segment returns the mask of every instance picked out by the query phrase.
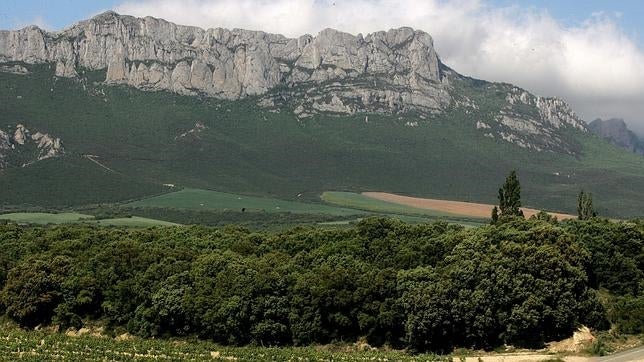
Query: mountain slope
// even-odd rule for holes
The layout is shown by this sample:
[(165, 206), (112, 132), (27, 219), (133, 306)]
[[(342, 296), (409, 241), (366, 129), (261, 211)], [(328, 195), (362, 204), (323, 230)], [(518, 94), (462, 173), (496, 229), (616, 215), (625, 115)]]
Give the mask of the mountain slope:
[[(157, 194), (169, 190), (163, 184), (316, 201), (324, 190), (386, 191), (417, 196), (494, 203), (498, 186), (509, 171), (517, 168), (522, 182), (525, 206), (573, 212), (580, 187), (593, 192), (601, 214), (619, 216), (640, 216), (644, 199), (644, 159), (617, 149), (587, 132), (583, 123), (562, 100), (538, 97), (509, 84), (492, 83), (468, 78), (440, 63), (427, 34), (404, 28), (363, 37), (326, 30), (316, 37), (293, 39), (258, 32), (211, 30), (183, 27), (150, 18), (139, 19), (107, 13), (58, 33), (47, 33), (33, 27), (0, 35), (0, 130), (22, 124), (60, 138), (65, 152), (59, 157), (0, 171), (0, 205), (56, 206), (121, 201)], [(170, 83), (149, 84), (150, 74), (132, 78), (132, 71), (165, 67)], [(225, 78), (241, 91), (228, 94), (214, 76), (218, 69), (226, 69)], [(282, 54), (293, 46), (289, 61), (276, 57), (267, 60), (254, 53)], [(116, 61), (124, 63), (123, 78), (114, 77)], [(280, 72), (276, 83), (265, 83), (276, 68)], [(243, 47), (245, 56), (235, 55), (229, 64), (225, 49), (239, 55)], [(197, 73), (202, 60), (212, 72)], [(186, 69), (189, 65), (190, 83), (185, 82)]]

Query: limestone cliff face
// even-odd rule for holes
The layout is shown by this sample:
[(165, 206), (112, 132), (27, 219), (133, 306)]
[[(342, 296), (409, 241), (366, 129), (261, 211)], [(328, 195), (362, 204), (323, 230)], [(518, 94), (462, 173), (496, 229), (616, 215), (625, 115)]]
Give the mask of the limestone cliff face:
[(28, 63), (52, 62), (56, 64), (56, 72), (58, 76), (73, 77), (81, 67), (93, 70), (107, 69), (107, 82), (128, 84), (136, 87), (169, 90), (185, 94), (201, 93), (232, 99), (265, 93), (276, 85), (312, 81), (321, 81), (358, 77), (365, 74), (384, 74), (395, 84), (419, 90), (428, 82), (440, 82), (439, 61), (433, 47), (432, 38), (426, 33), (404, 28), (370, 34), (365, 37), (355, 36), (330, 29), (325, 30), (315, 37), (308, 35), (295, 39), (257, 31), (216, 29), (205, 30), (194, 27), (176, 25), (160, 19), (121, 16), (111, 11), (82, 22), (60, 32), (48, 33), (34, 26), (17, 31), (0, 31), (0, 61), (22, 61)]

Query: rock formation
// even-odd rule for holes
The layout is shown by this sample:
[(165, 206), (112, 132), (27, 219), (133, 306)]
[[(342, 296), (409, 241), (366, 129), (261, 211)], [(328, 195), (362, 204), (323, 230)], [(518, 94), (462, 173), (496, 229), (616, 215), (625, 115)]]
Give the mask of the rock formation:
[(35, 162), (62, 155), (64, 151), (61, 140), (48, 134), (39, 132), (33, 133), (22, 124), (17, 124), (13, 129), (9, 128), (5, 130), (0, 129), (0, 170), (9, 166), (24, 167)]
[(202, 93), (232, 99), (265, 93), (277, 85), (298, 82), (353, 78), (366, 74), (387, 75), (393, 83), (411, 89), (421, 89), (427, 82), (440, 82), (439, 61), (433, 47), (432, 38), (424, 32), (403, 28), (361, 36), (355, 36), (330, 29), (323, 30), (317, 37), (306, 35), (296, 39), (256, 31), (216, 29), (205, 30), (194, 27), (176, 25), (160, 19), (121, 16), (113, 12), (108, 12), (59, 32), (48, 33), (34, 26), (15, 31), (0, 31), (0, 61), (19, 61), (29, 63), (55, 62), (57, 76), (73, 77), (82, 68), (94, 70), (107, 69), (107, 82), (128, 84), (136, 87), (171, 90), (186, 94)]
[(644, 155), (644, 141), (640, 140), (638, 136), (628, 128), (623, 119), (609, 119), (607, 120), (597, 119), (590, 123), (588, 127), (590, 131), (619, 147), (640, 155)]

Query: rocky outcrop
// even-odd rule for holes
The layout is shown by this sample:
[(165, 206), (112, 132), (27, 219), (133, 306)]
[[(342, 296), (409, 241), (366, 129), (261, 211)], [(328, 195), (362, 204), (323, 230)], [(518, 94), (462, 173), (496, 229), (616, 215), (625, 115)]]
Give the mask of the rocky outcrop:
[(20, 167), (24, 167), (38, 161), (60, 156), (64, 154), (64, 149), (61, 140), (48, 134), (39, 132), (33, 133), (22, 124), (18, 124), (14, 128), (0, 129), (0, 170), (10, 166)]
[(393, 84), (420, 90), (432, 82), (440, 82), (439, 61), (433, 47), (432, 38), (426, 33), (407, 28), (356, 36), (330, 29), (324, 30), (315, 37), (308, 35), (293, 40), (280, 35), (247, 30), (207, 29), (176, 25), (160, 19), (121, 16), (110, 11), (60, 32), (48, 33), (36, 27), (30, 27), (17, 31), (0, 31), (0, 61), (19, 61), (29, 63), (55, 62), (57, 76), (74, 77), (80, 68), (107, 71), (106, 82), (128, 84), (136, 87), (169, 90), (184, 94), (204, 94), (232, 99), (265, 93), (278, 85), (359, 77), (368, 74), (385, 75)]
[[(533, 95), (522, 89), (509, 85), (500, 84), (492, 86), (495, 93), (506, 92), (505, 101), (494, 116), (495, 123), (494, 127), (478, 120), (475, 127), (483, 132), (485, 136), (492, 138), (497, 137), (505, 141), (516, 144), (520, 147), (538, 151), (551, 150), (573, 154), (577, 153), (574, 146), (564, 136), (559, 130), (565, 127), (573, 128), (583, 132), (587, 132), (583, 120), (574, 113), (567, 103), (557, 98), (546, 98)], [(468, 99), (460, 102), (467, 112), (477, 110), (479, 107)]]
[(640, 155), (644, 155), (644, 141), (640, 140), (638, 136), (628, 128), (623, 119), (609, 119), (607, 120), (597, 119), (590, 123), (588, 127), (590, 131), (603, 138), (609, 142), (619, 147)]
[(24, 66), (18, 65), (0, 65), (0, 72), (6, 73), (10, 73), (14, 74), (21, 75), (29, 74), (29, 71)]

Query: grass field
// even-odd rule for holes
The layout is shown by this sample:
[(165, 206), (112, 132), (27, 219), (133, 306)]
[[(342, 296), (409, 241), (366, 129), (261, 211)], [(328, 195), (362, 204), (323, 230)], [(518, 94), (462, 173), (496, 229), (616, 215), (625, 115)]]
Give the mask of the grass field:
[(225, 210), (239, 211), (243, 208), (249, 212), (259, 211), (270, 212), (281, 212), (323, 214), (342, 216), (364, 214), (363, 211), (347, 208), (338, 207), (322, 204), (288, 201), (271, 198), (257, 197), (226, 193), (207, 190), (195, 189), (184, 189), (175, 192), (145, 199), (127, 204), (124, 206), (135, 207), (157, 207), (200, 210)]
[(83, 219), (93, 219), (94, 216), (77, 213), (9, 213), (0, 215), (0, 220), (7, 220), (19, 223), (46, 224), (54, 224), (73, 223), (81, 221)]
[(51, 213), (25, 212), (23, 213), (16, 213), (0, 214), (0, 220), (6, 220), (18, 223), (31, 224), (38, 224), (42, 225), (51, 224), (82, 223), (93, 223), (105, 226), (140, 227), (165, 226), (177, 226), (178, 224), (160, 220), (134, 216), (126, 218), (118, 218), (94, 220), (94, 216), (90, 215), (70, 212), (64, 213)]
[(159, 220), (135, 216), (125, 218), (103, 219), (95, 221), (98, 224), (104, 226), (132, 227), (142, 227), (165, 226), (179, 226), (180, 224)]
[(449, 358), (426, 354), (411, 355), (400, 351), (354, 351), (348, 352), (341, 349), (335, 350), (328, 348), (306, 347), (274, 348), (248, 347), (223, 347), (210, 342), (154, 339), (123, 339), (90, 335), (70, 336), (60, 333), (51, 333), (40, 331), (27, 331), (10, 326), (2, 326), (0, 330), (0, 361), (36, 361), (55, 360), (78, 361), (149, 361), (153, 360), (170, 361), (188, 360), (193, 361), (351, 361), (445, 361)]
[(326, 204), (280, 200), (279, 199), (249, 196), (197, 189), (184, 189), (179, 191), (145, 199), (124, 205), (126, 207), (160, 208), (192, 210), (240, 211), (243, 207), (247, 213), (262, 212), (274, 214), (279, 212), (283, 213), (327, 215), (343, 217), (356, 215), (356, 219), (320, 223), (329, 226), (337, 226), (348, 225), (362, 216), (377, 215), (396, 218), (409, 223), (421, 223), (435, 221), (439, 219), (468, 226), (475, 226), (486, 221), (438, 211), (426, 210), (373, 199), (356, 193), (344, 192), (326, 192), (320, 197)]

